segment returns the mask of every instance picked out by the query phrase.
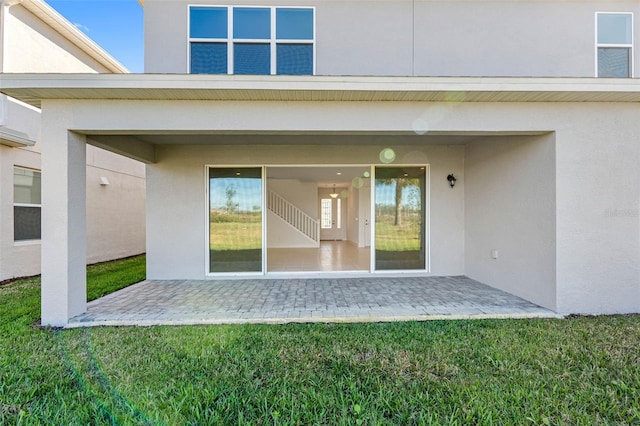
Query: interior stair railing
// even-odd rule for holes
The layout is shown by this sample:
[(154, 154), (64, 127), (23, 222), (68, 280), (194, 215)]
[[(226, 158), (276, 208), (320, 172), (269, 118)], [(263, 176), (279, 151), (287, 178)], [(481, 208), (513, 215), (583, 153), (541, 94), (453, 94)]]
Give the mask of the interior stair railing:
[(304, 212), (296, 206), (278, 194), (272, 191), (267, 191), (267, 206), (269, 210), (278, 216), (301, 233), (317, 243), (319, 243), (320, 235), (320, 224), (319, 220), (313, 218)]

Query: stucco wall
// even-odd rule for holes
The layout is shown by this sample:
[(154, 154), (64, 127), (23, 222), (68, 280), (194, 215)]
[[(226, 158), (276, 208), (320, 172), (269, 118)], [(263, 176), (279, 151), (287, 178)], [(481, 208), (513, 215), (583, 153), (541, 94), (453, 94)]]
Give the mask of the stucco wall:
[(465, 174), (467, 184), (465, 188), (465, 270), (467, 276), (524, 298), (547, 308), (556, 310), (555, 187), (555, 150), (554, 135), (490, 138), (467, 144), (465, 155)]
[(16, 5), (9, 8), (6, 16), (4, 33), (3, 72), (24, 73), (52, 72), (52, 71), (64, 73), (77, 72), (109, 72), (106, 68), (99, 63), (20, 5)]
[[(379, 163), (378, 148), (391, 144), (397, 151), (396, 163), (431, 163), (431, 265), (433, 274), (465, 274), (465, 254), (473, 255), (465, 245), (465, 147), (455, 143), (461, 135), (474, 135), (481, 138), (522, 134), (555, 134), (555, 170), (556, 310), (563, 313), (593, 313), (640, 312), (640, 154), (638, 109), (635, 103), (553, 103), (531, 102), (480, 103), (466, 102), (442, 103), (403, 102), (255, 102), (46, 100), (43, 105), (68, 115), (66, 126), (127, 133), (148, 133), (151, 141), (154, 134), (209, 131), (217, 142), (224, 141), (232, 147), (157, 145), (157, 163), (148, 167), (147, 233), (149, 274), (151, 278), (203, 278), (205, 269), (205, 164), (237, 163), (240, 158), (243, 164), (301, 164), (300, 157), (312, 164), (344, 163), (348, 158), (363, 164)], [(288, 136), (251, 136), (269, 141), (299, 138), (310, 145), (287, 145), (280, 147), (233, 145), (236, 136), (228, 136), (229, 131), (236, 133), (284, 133)], [(459, 180), (454, 189), (449, 188), (446, 175), (453, 172)], [(524, 175), (525, 183), (533, 181), (529, 170), (513, 172), (514, 176)], [(424, 138), (410, 133), (416, 128), (425, 130)], [(514, 245), (522, 236), (516, 232), (508, 243)], [(335, 142), (329, 151), (321, 142)], [(547, 160), (533, 160), (533, 164), (548, 164)], [(336, 142), (336, 135), (344, 139), (345, 143)], [(322, 139), (318, 132), (332, 135)], [(520, 159), (521, 168), (529, 162)]]
[[(201, 279), (205, 277), (206, 211), (204, 195), (206, 190), (205, 164), (237, 164), (240, 159), (243, 165), (284, 164), (312, 165), (333, 164), (336, 158), (340, 158), (342, 164), (365, 164), (380, 163), (379, 154), (383, 146), (368, 145), (358, 145), (347, 136), (342, 136), (342, 143), (329, 151), (319, 145), (298, 146), (157, 146), (158, 163), (147, 166), (148, 203), (147, 208), (147, 276), (151, 279), (169, 279), (180, 278)], [(431, 163), (431, 174), (443, 177), (431, 186), (431, 215), (432, 275), (458, 275), (464, 273), (464, 220), (462, 208), (464, 195), (462, 182), (457, 192), (450, 190), (443, 176), (453, 171), (463, 176), (463, 147), (402, 145), (406, 138), (399, 137), (394, 148), (399, 158), (411, 159), (408, 164)]]
[[(282, 0), (275, 5), (316, 6), (316, 71), (317, 75), (476, 76), (550, 76), (594, 77), (596, 72), (595, 49), (595, 12), (610, 11), (635, 12), (634, 44), (636, 51), (640, 45), (640, 4), (632, 0), (606, 1), (602, 0), (568, 1), (522, 0), (485, 1), (401, 0), (356, 0), (338, 1)], [(145, 6), (145, 73), (188, 73), (187, 4), (221, 4), (217, 2), (197, 0), (146, 0)], [(235, 0), (222, 3), (226, 5), (274, 5), (268, 0)], [(640, 54), (634, 54), (636, 70), (640, 69)]]
[[(145, 207), (146, 193), (144, 164), (112, 153), (93, 146), (87, 145), (87, 169), (86, 174), (87, 196), (87, 262), (92, 263), (124, 257), (145, 252)], [(100, 185), (103, 177), (108, 180), (108, 185)]]
[[(143, 164), (92, 146), (87, 146), (87, 161), (86, 174), (87, 196), (87, 261), (91, 263), (145, 253), (145, 172)], [(0, 281), (11, 278), (39, 274), (41, 269), (41, 241), (14, 242), (13, 222), (13, 171), (15, 166), (41, 170), (41, 157), (38, 144), (31, 148), (14, 148), (0, 145)], [(104, 175), (109, 181), (109, 186), (100, 186), (100, 179)]]
[(19, 166), (40, 170), (40, 153), (27, 149), (13, 148), (0, 145), (0, 281), (14, 277), (35, 275), (40, 273), (40, 241), (34, 241), (14, 242), (13, 197), (14, 166)]

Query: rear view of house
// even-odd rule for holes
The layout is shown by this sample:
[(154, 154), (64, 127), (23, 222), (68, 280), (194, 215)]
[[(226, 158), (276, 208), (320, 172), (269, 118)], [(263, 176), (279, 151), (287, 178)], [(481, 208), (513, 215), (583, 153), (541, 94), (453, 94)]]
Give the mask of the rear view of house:
[[(40, 109), (5, 95), (0, 95), (0, 281), (16, 277), (40, 274), (42, 181), (41, 158), (41, 142), (43, 135)], [(124, 67), (41, 0), (0, 1), (0, 73), (83, 73), (120, 74), (128, 72)], [(86, 158), (87, 215), (86, 261), (95, 262), (138, 254), (145, 251), (144, 201), (145, 197), (144, 164), (92, 146), (87, 146)]]
[[(640, 85), (637, 80), (640, 6), (636, 1), (439, 1), (435, 0), (228, 2), (146, 0), (145, 5), (145, 75), (94, 76), (18, 75), (4, 79), (0, 91), (43, 109), (45, 173), (81, 177), (78, 159), (89, 143), (147, 163), (147, 278), (212, 280), (220, 277), (465, 275), (560, 313), (640, 312), (640, 116)], [(83, 262), (75, 262), (82, 250), (84, 213), (72, 208), (85, 200), (86, 187), (60, 178), (44, 186), (48, 209), (43, 212), (43, 231), (50, 240), (42, 251), (50, 274), (43, 274), (43, 323), (61, 325), (86, 309)]]

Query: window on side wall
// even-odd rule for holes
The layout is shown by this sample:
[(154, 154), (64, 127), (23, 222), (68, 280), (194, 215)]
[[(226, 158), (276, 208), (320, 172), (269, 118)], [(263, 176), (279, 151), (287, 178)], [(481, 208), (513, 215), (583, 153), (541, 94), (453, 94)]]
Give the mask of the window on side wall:
[(189, 65), (190, 73), (199, 74), (299, 75), (313, 75), (315, 60), (315, 21), (313, 8), (278, 7), (189, 6)]
[(41, 240), (41, 173), (35, 170), (18, 167), (14, 167), (14, 241)]
[(596, 13), (596, 23), (597, 77), (626, 78), (633, 76), (633, 13), (607, 13)]

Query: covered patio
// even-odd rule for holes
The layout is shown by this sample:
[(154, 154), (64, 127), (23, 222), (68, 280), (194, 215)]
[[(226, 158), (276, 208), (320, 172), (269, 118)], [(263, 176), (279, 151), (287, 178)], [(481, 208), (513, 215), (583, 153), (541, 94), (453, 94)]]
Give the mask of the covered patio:
[(512, 318), (558, 318), (555, 313), (511, 294), (495, 289), (464, 276), (436, 277), (381, 277), (349, 278), (212, 280), (147, 280), (89, 303), (87, 312), (69, 320), (68, 328), (108, 325), (114, 326), (186, 325), (211, 324), (318, 322), (375, 322), (447, 319)]
[[(548, 78), (257, 76), (173, 75), (20, 75), (4, 75), (0, 91), (42, 110), (42, 323), (57, 327), (85, 323), (206, 323), (239, 321), (382, 320), (522, 314), (519, 303), (561, 314), (624, 313), (638, 311), (637, 135), (640, 131), (637, 115), (640, 87), (631, 80)], [(282, 270), (268, 269), (269, 235), (267, 192), (273, 169), (334, 167), (367, 168), (340, 199), (351, 212), (346, 223), (347, 241), (371, 249), (366, 278), (354, 278), (353, 272), (363, 272), (359, 264), (340, 271), (334, 265), (322, 280), (316, 280), (317, 264), (280, 281)], [(86, 214), (86, 148), (88, 143), (146, 163), (146, 214), (147, 281), (101, 301), (87, 305), (86, 288), (87, 222), (97, 219)], [(420, 263), (387, 267), (376, 262), (383, 239), (382, 218), (403, 207), (417, 215), (417, 247), (402, 244), (396, 251), (418, 252)], [(376, 177), (385, 180), (417, 180), (419, 191), (399, 198), (376, 196)], [(251, 268), (211, 268), (211, 252), (249, 251)], [(222, 214), (245, 213), (247, 220), (228, 227)], [(321, 196), (322, 184), (336, 183), (337, 178), (296, 192)], [(238, 230), (227, 240), (219, 228), (252, 230), (251, 239)], [(123, 308), (108, 315), (107, 305), (122, 298)], [(252, 242), (246, 246), (216, 245), (218, 241)], [(247, 195), (241, 204), (239, 188), (249, 181)], [(417, 290), (404, 293), (415, 282)]]

